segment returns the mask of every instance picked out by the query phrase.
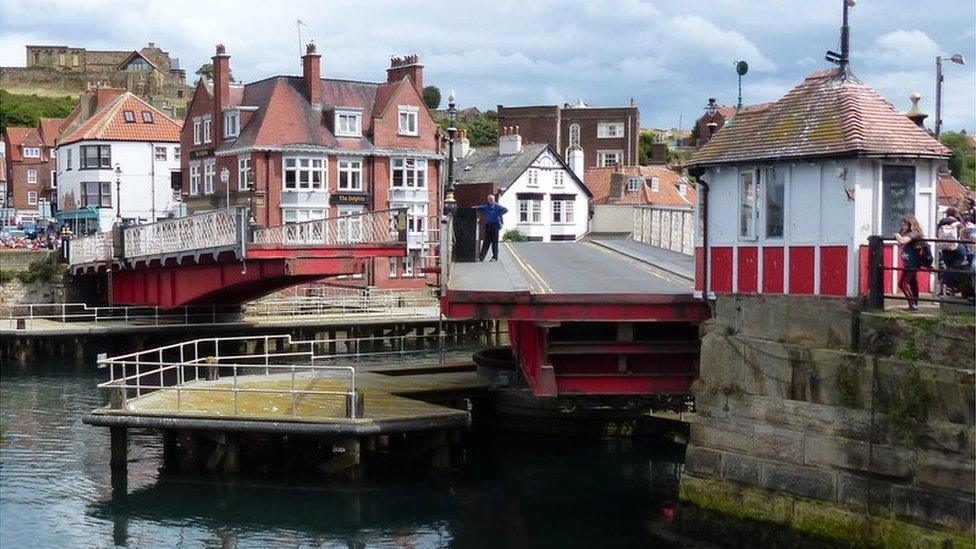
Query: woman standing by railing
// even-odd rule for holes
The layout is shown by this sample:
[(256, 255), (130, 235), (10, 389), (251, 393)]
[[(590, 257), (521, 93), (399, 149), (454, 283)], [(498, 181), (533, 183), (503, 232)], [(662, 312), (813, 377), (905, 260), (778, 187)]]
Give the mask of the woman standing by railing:
[(908, 300), (908, 307), (911, 312), (918, 309), (919, 288), (917, 278), (917, 272), (922, 266), (922, 256), (923, 252), (920, 248), (928, 245), (917, 240), (925, 237), (918, 222), (912, 215), (902, 218), (899, 232), (895, 233), (894, 237), (901, 246), (902, 269), (898, 282), (898, 287)]

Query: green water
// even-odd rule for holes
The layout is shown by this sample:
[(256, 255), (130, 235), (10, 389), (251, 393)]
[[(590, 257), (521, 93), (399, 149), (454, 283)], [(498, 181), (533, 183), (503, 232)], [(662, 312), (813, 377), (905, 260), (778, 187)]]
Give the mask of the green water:
[(588, 441), (502, 435), (471, 436), (465, 448), (466, 460), (448, 475), (433, 478), (425, 472), (368, 480), (359, 486), (267, 478), (235, 481), (160, 477), (161, 439), (155, 432), (135, 432), (130, 438), (128, 493), (113, 497), (108, 468), (108, 430), (82, 425), (82, 415), (106, 401), (95, 387), (100, 375), (90, 366), (44, 362), (19, 371), (3, 366), (0, 376), (0, 544), (6, 548), (89, 547), (124, 546), (141, 547), (667, 547), (655, 534), (673, 513), (684, 449), (658, 441)]

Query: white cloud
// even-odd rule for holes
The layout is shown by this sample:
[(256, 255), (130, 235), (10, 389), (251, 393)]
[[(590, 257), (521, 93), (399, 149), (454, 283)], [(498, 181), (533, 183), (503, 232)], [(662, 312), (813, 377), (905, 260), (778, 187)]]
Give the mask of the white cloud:
[(872, 46), (865, 54), (866, 59), (883, 65), (901, 68), (927, 66), (931, 65), (935, 57), (942, 54), (941, 48), (924, 32), (920, 30), (897, 30), (885, 34), (877, 38)]

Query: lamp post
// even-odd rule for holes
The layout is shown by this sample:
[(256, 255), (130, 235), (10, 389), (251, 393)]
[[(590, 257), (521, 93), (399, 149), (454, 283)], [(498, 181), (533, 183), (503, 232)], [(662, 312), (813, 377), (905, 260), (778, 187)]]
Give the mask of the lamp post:
[(965, 60), (963, 55), (957, 53), (950, 57), (940, 56), (936, 56), (936, 88), (935, 137), (940, 137), (942, 121), (941, 114), (941, 107), (942, 85), (944, 79), (942, 67), (942, 61), (947, 60), (960, 65), (965, 65)]
[(121, 197), (120, 193), (121, 185), (121, 177), (122, 171), (120, 166), (117, 162), (115, 169), (116, 181), (116, 215), (115, 222), (118, 226), (122, 224), (121, 209)]
[(448, 151), (448, 172), (444, 195), (443, 215), (451, 215), (456, 209), (456, 202), (454, 196), (454, 178), (453, 174), (454, 162), (454, 138), (458, 131), (455, 126), (457, 111), (455, 101), (455, 92), (451, 90), (448, 97), (448, 112), (450, 120), (450, 124), (447, 129), (449, 138)]
[(223, 167), (220, 172), (220, 180), (222, 184), (225, 188), (225, 207), (230, 209), (230, 189), (229, 184), (230, 172), (227, 167)]

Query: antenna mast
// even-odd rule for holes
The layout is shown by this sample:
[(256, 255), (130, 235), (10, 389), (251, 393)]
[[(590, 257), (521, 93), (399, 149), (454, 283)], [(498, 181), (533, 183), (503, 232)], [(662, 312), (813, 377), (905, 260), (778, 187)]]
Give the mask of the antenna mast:
[(856, 0), (843, 0), (843, 10), (840, 43), (840, 53), (828, 50), (825, 56), (826, 60), (838, 65), (841, 74), (845, 74), (848, 70), (850, 59), (850, 31), (848, 22), (849, 20), (849, 9), (856, 4)]

